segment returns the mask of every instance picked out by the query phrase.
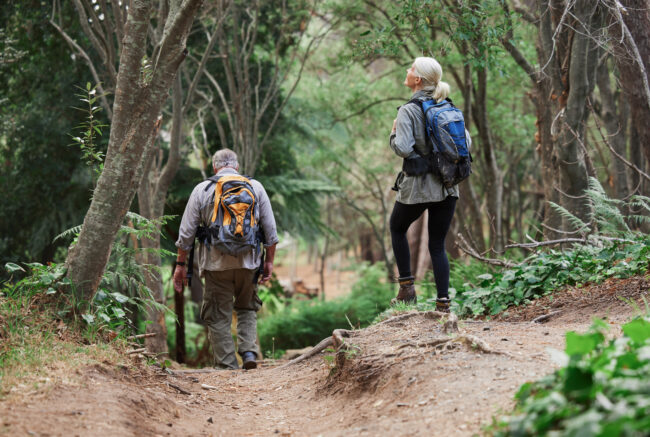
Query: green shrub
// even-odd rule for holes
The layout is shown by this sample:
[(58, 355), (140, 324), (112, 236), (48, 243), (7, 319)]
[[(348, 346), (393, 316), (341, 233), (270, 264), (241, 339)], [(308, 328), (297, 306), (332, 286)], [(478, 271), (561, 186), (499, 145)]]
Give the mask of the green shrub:
[[(524, 304), (533, 299), (568, 285), (577, 285), (600, 282), (611, 277), (623, 278), (648, 272), (650, 256), (650, 236), (632, 229), (631, 225), (650, 222), (650, 216), (630, 213), (625, 216), (622, 211), (650, 212), (650, 198), (636, 195), (625, 201), (609, 198), (600, 184), (596, 179), (590, 177), (589, 186), (585, 193), (590, 209), (587, 223), (560, 206), (551, 202), (551, 206), (575, 228), (574, 235), (583, 241), (570, 250), (541, 252), (532, 255), (513, 268), (487, 272), (475, 276), (474, 282), (465, 282), (455, 290), (455, 301), (452, 307), (458, 315), (497, 314), (510, 306)], [(452, 284), (458, 279), (458, 273), (452, 273)]]
[(588, 283), (597, 283), (611, 277), (623, 278), (645, 273), (648, 269), (648, 260), (650, 256), (650, 236), (639, 234), (632, 239), (623, 241), (613, 240), (594, 240), (594, 245), (576, 245), (572, 250), (562, 251), (553, 250), (532, 255), (516, 267), (479, 275), (471, 282), (466, 282), (456, 290), (453, 306), (455, 312), (461, 316), (488, 314), (497, 314), (510, 306), (523, 304), (567, 285), (580, 285)]
[(572, 332), (566, 333), (566, 354), (560, 358), (566, 362), (563, 368), (537, 382), (524, 384), (516, 395), (517, 405), (514, 415), (503, 418), (494, 424), (489, 433), (498, 436), (526, 436), (543, 435), (566, 436), (650, 436), (650, 334), (650, 316), (632, 321), (623, 326), (624, 336), (607, 342), (603, 333), (607, 325), (601, 321), (596, 321), (589, 332), (583, 335)]
[(302, 348), (310, 345), (314, 345), (324, 338), (331, 335), (334, 329), (347, 328), (351, 325), (355, 328), (368, 326), (378, 314), (387, 308), (393, 293), (393, 284), (385, 282), (385, 272), (380, 265), (369, 266), (365, 265), (358, 270), (359, 279), (353, 286), (351, 292), (348, 296), (329, 301), (299, 301), (293, 300), (287, 308), (276, 313), (260, 319), (258, 325), (258, 331), (263, 351), (280, 350), (295, 348)]

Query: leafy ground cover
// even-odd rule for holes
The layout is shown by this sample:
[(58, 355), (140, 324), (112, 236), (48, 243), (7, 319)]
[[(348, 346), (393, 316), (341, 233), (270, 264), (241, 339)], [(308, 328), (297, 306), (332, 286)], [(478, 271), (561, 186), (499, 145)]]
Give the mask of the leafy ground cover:
[(501, 312), (509, 307), (528, 303), (532, 300), (567, 286), (583, 285), (589, 283), (598, 283), (608, 278), (625, 278), (645, 273), (649, 268), (650, 248), (650, 235), (638, 235), (633, 239), (622, 242), (614, 240), (601, 240), (591, 245), (576, 245), (573, 249), (564, 251), (552, 250), (531, 255), (519, 265), (513, 268), (503, 269), (477, 275), (473, 280), (465, 282), (452, 291), (454, 311), (460, 316), (493, 315)]
[(608, 325), (601, 321), (596, 321), (588, 333), (567, 332), (565, 353), (558, 357), (565, 366), (537, 382), (523, 384), (516, 396), (517, 406), (513, 415), (505, 417), (496, 422), (489, 433), (497, 436), (555, 435), (560, 436), (638, 436), (650, 434), (650, 343), (650, 316), (631, 321), (623, 326), (624, 336), (608, 341), (604, 335)]

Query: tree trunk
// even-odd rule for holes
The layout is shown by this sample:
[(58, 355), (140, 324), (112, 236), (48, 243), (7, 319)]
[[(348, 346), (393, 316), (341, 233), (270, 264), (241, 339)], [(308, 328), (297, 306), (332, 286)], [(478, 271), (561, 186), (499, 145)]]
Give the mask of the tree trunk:
[[(172, 124), (170, 146), (168, 157), (164, 167), (160, 169), (163, 159), (162, 150), (158, 150), (158, 156), (154, 159), (153, 155), (147, 158), (146, 175), (138, 189), (138, 201), (141, 215), (151, 220), (160, 218), (164, 213), (164, 208), (168, 189), (180, 165), (180, 146), (183, 135), (183, 112), (181, 79), (178, 74), (174, 81), (172, 92)], [(156, 337), (149, 337), (145, 339), (145, 345), (149, 351), (156, 353), (167, 353), (167, 328), (165, 322), (164, 312), (153, 307), (149, 307), (147, 312), (148, 318), (152, 323), (146, 326), (146, 333), (156, 333)], [(160, 247), (160, 226), (158, 231), (145, 242), (150, 250), (144, 255), (141, 265), (148, 264), (155, 269), (161, 269)], [(157, 274), (146, 274), (147, 285), (152, 292), (154, 300), (161, 305), (167, 305), (161, 276)], [(184, 330), (176, 335), (184, 335)]]
[(484, 253), (486, 250), (484, 233), (483, 232), (483, 223), (480, 203), (479, 198), (474, 189), (474, 185), (471, 177), (459, 185), (461, 201), (456, 205), (460, 206), (462, 213), (462, 220), (464, 224), (464, 229), (467, 239), (479, 253)]
[(614, 22), (609, 28), (614, 40), (623, 42), (617, 46), (616, 55), (616, 62), (621, 75), (620, 85), (630, 103), (632, 123), (637, 133), (639, 142), (642, 146), (646, 161), (650, 163), (650, 126), (648, 122), (650, 118), (650, 104), (648, 92), (648, 88), (650, 61), (650, 9), (650, 0), (621, 0), (622, 5), (628, 10), (622, 15), (623, 21), (629, 32), (621, 34), (622, 26), (615, 16)]
[(489, 127), (487, 113), (487, 70), (483, 69), (477, 69), (477, 91), (476, 89), (473, 110), (473, 117), (479, 132), (480, 147), (483, 160), (485, 164), (485, 177), (484, 182), (486, 186), (488, 219), (490, 224), (490, 246), (496, 253), (502, 253), (504, 248), (502, 219), (503, 209), (503, 175), (498, 165), (494, 148), (494, 144)]
[(406, 237), (408, 242), (410, 257), (410, 265), (411, 273), (414, 277), (417, 272), (418, 260), (421, 252), (420, 249), (421, 245), (426, 244), (426, 239), (423, 240), (423, 228), (425, 225), (425, 214), (422, 214), (418, 219), (414, 221), (408, 229)]
[[(599, 52), (590, 33), (597, 5), (591, 0), (577, 0), (573, 13), (576, 17), (575, 28), (568, 54), (569, 68), (564, 77), (568, 77), (568, 82), (565, 86), (565, 91), (568, 91), (567, 103), (557, 117), (555, 129), (559, 131), (556, 137), (554, 151), (559, 172), (559, 185), (561, 205), (585, 222), (589, 221), (591, 207), (585, 195), (585, 191), (588, 187), (587, 154), (584, 138), (585, 123), (589, 113), (586, 108), (586, 102), (593, 89)], [(564, 219), (562, 230), (572, 230), (571, 224)]]
[[(611, 89), (610, 80), (610, 74), (606, 60), (599, 67), (597, 74), (597, 82), (600, 94), (600, 117), (603, 121), (608, 137), (606, 140), (619, 155), (629, 158), (626, 151), (626, 122), (628, 118), (629, 106), (624, 98), (617, 99)], [(627, 167), (623, 161), (611, 153), (611, 161), (613, 169), (613, 183), (617, 199), (622, 199), (628, 196), (630, 191), (627, 182)]]
[(569, 6), (562, 0), (537, 0), (539, 18), (538, 27), (537, 56), (541, 71), (534, 69), (511, 42), (504, 39), (504, 45), (519, 65), (529, 74), (534, 86), (534, 91), (531, 96), (537, 111), (537, 151), (540, 157), (544, 197), (544, 236), (548, 239), (558, 238), (563, 230), (570, 230), (569, 224), (550, 206), (549, 202), (563, 205), (571, 212), (585, 219), (589, 211), (584, 196), (584, 190), (588, 184), (587, 162), (583, 139), (584, 125), (587, 116), (586, 99), (595, 83), (594, 74), (597, 58), (593, 50), (593, 42), (589, 36), (596, 4), (585, 0), (579, 0)]
[(188, 0), (172, 9), (175, 13), (168, 17), (163, 38), (148, 81), (142, 78), (141, 69), (145, 51), (152, 1), (132, 0), (128, 13), (118, 75), (108, 149), (103, 171), (98, 181), (90, 207), (87, 213), (76, 245), (72, 248), (66, 261), (68, 274), (78, 298), (87, 303), (93, 298), (102, 276), (110, 254), (113, 241), (135, 194), (144, 170), (144, 157), (148, 156), (152, 145), (151, 139), (157, 119), (179, 66), (186, 55), (185, 41), (201, 0)]

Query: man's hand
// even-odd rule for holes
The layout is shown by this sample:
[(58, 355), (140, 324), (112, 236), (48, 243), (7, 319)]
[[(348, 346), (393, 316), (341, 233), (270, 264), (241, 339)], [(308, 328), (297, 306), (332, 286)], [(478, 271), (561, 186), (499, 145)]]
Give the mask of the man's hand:
[(176, 265), (174, 272), (173, 279), (174, 290), (178, 293), (183, 293), (184, 288), (187, 284), (187, 266)]
[(267, 282), (271, 277), (273, 269), (273, 262), (266, 261), (264, 264), (263, 274), (259, 282), (261, 284)]
[(396, 129), (397, 119), (394, 119), (392, 128), (391, 132), (394, 133), (396, 132)]

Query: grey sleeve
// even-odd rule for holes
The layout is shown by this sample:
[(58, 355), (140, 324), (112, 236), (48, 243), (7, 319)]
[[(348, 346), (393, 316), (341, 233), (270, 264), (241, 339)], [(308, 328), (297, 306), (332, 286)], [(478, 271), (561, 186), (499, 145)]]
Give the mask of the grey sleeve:
[(179, 230), (179, 237), (175, 244), (179, 248), (186, 251), (190, 250), (194, 241), (195, 234), (200, 222), (200, 204), (199, 197), (201, 193), (202, 184), (196, 186), (191, 194), (184, 211)]
[(257, 183), (255, 187), (258, 195), (260, 222), (265, 235), (265, 241), (264, 246), (268, 247), (276, 244), (279, 240), (277, 232), (276, 224), (270, 200), (262, 184), (256, 181)]
[(396, 132), (390, 136), (390, 146), (395, 153), (404, 159), (414, 153), (415, 139), (413, 133), (413, 123), (409, 115), (405, 106), (401, 106), (398, 112), (396, 124)]

